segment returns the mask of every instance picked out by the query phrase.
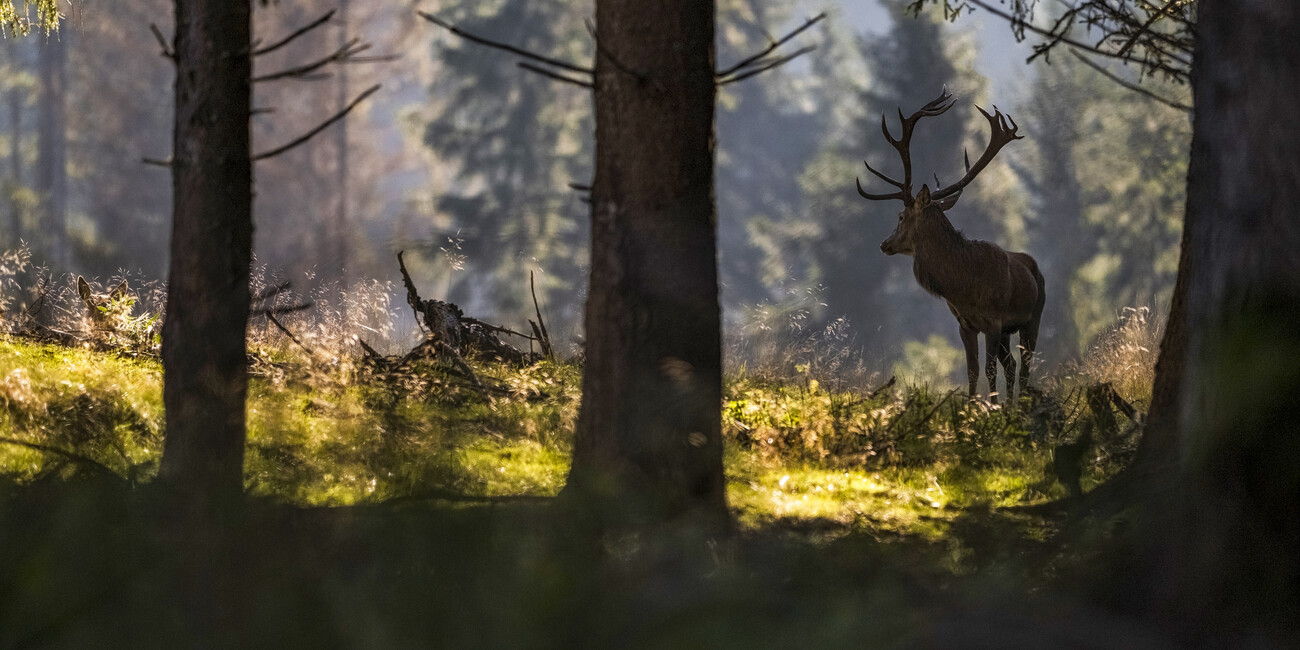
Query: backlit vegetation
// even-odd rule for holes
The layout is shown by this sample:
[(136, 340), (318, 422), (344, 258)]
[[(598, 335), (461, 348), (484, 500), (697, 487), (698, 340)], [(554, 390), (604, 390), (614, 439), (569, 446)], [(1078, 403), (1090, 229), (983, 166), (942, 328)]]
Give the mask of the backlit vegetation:
[[(821, 332), (752, 364), (737, 364), (728, 372), (722, 409), (730, 501), (744, 526), (816, 526), (842, 530), (860, 528), (939, 536), (962, 510), (1030, 504), (1066, 496), (1052, 472), (1053, 447), (1076, 439), (1091, 417), (1083, 388), (1104, 380), (1141, 410), (1147, 401), (1157, 332), (1146, 310), (1133, 310), (1076, 366), (1010, 408), (999, 408), (944, 387), (904, 382), (881, 389), (882, 375), (865, 371), (837, 332)], [(389, 286), (376, 282), (344, 295), (278, 293), (272, 306), (313, 305), (278, 317), (279, 326), (256, 316), (251, 323), (246, 484), (251, 494), (274, 501), (302, 505), (344, 505), (402, 499), (554, 496), (563, 485), (580, 396), (581, 366), (575, 362), (543, 362), (522, 369), (471, 358), (482, 388), (439, 359), (417, 359), (400, 367), (372, 362), (358, 343), (400, 352), (417, 333), (396, 331)], [(0, 342), (0, 469), (11, 482), (27, 483), (86, 472), (111, 473), (133, 482), (148, 481), (157, 470), (162, 430), (161, 367), (156, 358), (132, 348), (107, 352), (28, 340), (11, 334)], [(1135, 434), (1122, 417), (1120, 433), (1098, 441), (1083, 459), (1082, 483), (1086, 490), (1120, 469), (1133, 451)], [(64, 291), (51, 291), (51, 311), (71, 320), (76, 309)]]

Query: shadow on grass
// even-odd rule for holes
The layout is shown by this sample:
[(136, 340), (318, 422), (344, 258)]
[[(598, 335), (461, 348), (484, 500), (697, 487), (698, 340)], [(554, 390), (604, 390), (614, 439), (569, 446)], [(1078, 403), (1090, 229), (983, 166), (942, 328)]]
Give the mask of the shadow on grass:
[(251, 499), (239, 516), (197, 538), (178, 535), (152, 486), (134, 489), (117, 480), (86, 478), (5, 488), (0, 499), (0, 647), (349, 647), (939, 647), (995, 644), (1001, 647), (1161, 647), (1162, 639), (1147, 629), (1071, 600), (1036, 594), (1022, 579), (1021, 548), (998, 545), (1017, 523), (976, 516), (958, 518), (954, 531), (976, 526), (981, 545), (967, 544), (969, 535), (926, 541), (854, 530), (820, 537), (834, 522), (784, 522), (726, 539), (707, 539), (689, 528), (609, 534), (594, 542), (581, 534), (587, 523), (553, 499), (450, 499), (448, 494), (362, 506), (304, 508)]

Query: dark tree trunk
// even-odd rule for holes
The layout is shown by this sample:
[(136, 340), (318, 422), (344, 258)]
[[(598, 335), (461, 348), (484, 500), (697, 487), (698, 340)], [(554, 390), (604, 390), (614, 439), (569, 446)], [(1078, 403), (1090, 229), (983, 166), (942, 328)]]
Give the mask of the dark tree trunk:
[(250, 3), (246, 0), (177, 0), (175, 49), (177, 69), (173, 174), (174, 207), (167, 306), (162, 345), (166, 434), (161, 476), (189, 500), (203, 507), (237, 499), (241, 492), (245, 436), (246, 358), (245, 335), (250, 299), (252, 169), (250, 159)]
[(67, 193), (66, 154), (67, 145), (66, 126), (66, 89), (67, 81), (65, 33), (51, 34), (41, 42), (38, 68), (40, 83), (38, 118), (38, 161), (36, 173), (36, 188), (40, 196), (42, 225), (49, 235), (47, 255), (55, 268), (66, 269), (68, 262), (66, 230), (66, 197)]
[(596, 9), (597, 31), (606, 55), (596, 57), (596, 165), (592, 199), (592, 263), (586, 315), (586, 360), (582, 403), (567, 493), (593, 499), (606, 513), (659, 521), (690, 515), (720, 523), (726, 521), (720, 430), (721, 364), (714, 189), (714, 3), (710, 0), (598, 0)]
[(1300, 575), (1300, 426), (1293, 411), (1300, 400), (1300, 234), (1295, 210), (1300, 202), (1300, 71), (1300, 5), (1292, 0), (1204, 0), (1199, 4), (1198, 37), (1193, 75), (1196, 112), (1190, 165), (1183, 265), (1169, 334), (1156, 382), (1161, 390), (1173, 387), (1172, 411), (1154, 411), (1168, 427), (1176, 412), (1177, 432), (1152, 441), (1161, 454), (1177, 454), (1178, 461), (1166, 484), (1168, 502), (1180, 525), (1168, 527), (1159, 600), (1180, 609), (1172, 613), (1184, 620), (1212, 609), (1220, 621), (1260, 621), (1286, 631), (1282, 638), (1297, 642)]

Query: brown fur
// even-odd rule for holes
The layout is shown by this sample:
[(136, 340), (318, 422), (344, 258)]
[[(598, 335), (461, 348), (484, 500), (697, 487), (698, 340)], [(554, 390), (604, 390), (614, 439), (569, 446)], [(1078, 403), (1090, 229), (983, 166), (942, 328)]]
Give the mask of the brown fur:
[(1025, 253), (1008, 252), (992, 243), (966, 239), (948, 220), (940, 203), (932, 202), (928, 186), (924, 186), (914, 201), (903, 210), (896, 231), (880, 246), (886, 254), (905, 254), (913, 257), (913, 271), (919, 285), (928, 292), (944, 299), (958, 321), (966, 355), (970, 395), (975, 396), (978, 377), (978, 334), (985, 334), (986, 370), (992, 402), (997, 402), (996, 365), (1000, 361), (1004, 369), (1008, 396), (1014, 396), (1016, 377), (1009, 342), (1011, 334), (1020, 333), (1021, 362), (1019, 372), (1021, 386), (1028, 386), (1029, 372), (1045, 298), (1043, 278), (1034, 259)]
[(118, 286), (108, 293), (95, 293), (83, 276), (78, 276), (77, 280), (78, 292), (85, 306), (93, 329), (97, 331), (108, 331), (115, 330), (122, 319), (130, 312), (130, 304), (124, 301), (129, 289), (126, 280), (122, 281)]

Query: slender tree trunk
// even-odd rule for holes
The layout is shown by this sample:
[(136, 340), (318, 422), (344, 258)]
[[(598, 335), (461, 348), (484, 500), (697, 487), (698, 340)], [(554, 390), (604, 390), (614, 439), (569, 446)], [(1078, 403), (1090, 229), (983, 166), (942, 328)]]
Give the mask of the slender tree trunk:
[(66, 129), (66, 44), (67, 34), (60, 32), (51, 35), (41, 42), (38, 68), (40, 83), (38, 118), (39, 145), (36, 184), (42, 206), (41, 215), (43, 228), (49, 236), (47, 253), (53, 265), (66, 270), (68, 262), (66, 227), (66, 198), (67, 194), (66, 153), (67, 144)]
[(166, 431), (161, 477), (201, 507), (233, 501), (241, 494), (245, 437), (246, 359), (245, 334), (250, 298), (252, 172), (250, 158), (250, 3), (246, 0), (177, 0), (175, 53), (177, 69), (173, 175), (174, 207), (167, 306), (162, 345)]
[(596, 9), (597, 31), (607, 55), (596, 57), (596, 166), (592, 197), (592, 264), (586, 316), (586, 358), (582, 402), (567, 493), (594, 499), (607, 513), (639, 520), (665, 520), (689, 515), (720, 523), (726, 520), (720, 432), (721, 366), (714, 188), (714, 2), (710, 0), (598, 0)]
[(1156, 387), (1173, 387), (1174, 400), (1152, 415), (1177, 424), (1177, 431), (1152, 442), (1160, 454), (1178, 454), (1166, 496), (1153, 513), (1173, 512), (1177, 525), (1165, 526), (1164, 565), (1154, 581), (1166, 590), (1155, 599), (1178, 609), (1171, 613), (1181, 621), (1212, 612), (1221, 621), (1263, 621), (1264, 627), (1275, 626), (1294, 644), (1300, 624), (1300, 556), (1300, 426), (1293, 412), (1300, 396), (1300, 232), (1295, 210), (1300, 201), (1300, 56), (1300, 5), (1292, 0), (1200, 0), (1193, 80), (1196, 110), (1190, 166), (1183, 262), (1170, 325)]

